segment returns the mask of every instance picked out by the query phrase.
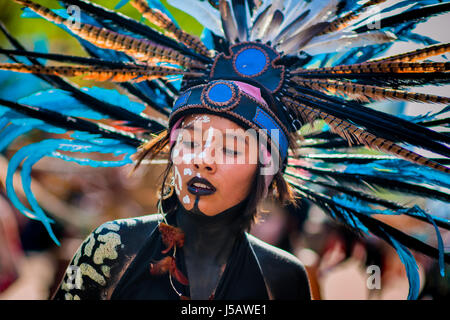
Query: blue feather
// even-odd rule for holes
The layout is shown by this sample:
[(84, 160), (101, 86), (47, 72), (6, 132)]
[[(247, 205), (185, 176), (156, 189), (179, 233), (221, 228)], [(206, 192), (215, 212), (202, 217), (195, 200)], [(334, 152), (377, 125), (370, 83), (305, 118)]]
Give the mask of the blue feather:
[[(63, 90), (57, 89), (52, 89), (47, 91), (38, 92), (30, 96), (19, 99), (19, 102), (28, 105), (37, 106), (59, 112), (66, 115), (82, 117), (97, 120), (109, 117), (94, 111), (71, 96), (71, 94)], [(125, 95), (120, 93), (116, 90), (94, 87), (90, 88), (84, 87), (81, 90), (97, 99), (114, 105), (118, 107), (124, 108), (136, 114), (139, 114), (143, 112), (145, 108), (144, 104), (132, 101)]]
[[(416, 205), (410, 208), (400, 209), (395, 211), (387, 209), (378, 210), (372, 208), (367, 204), (356, 198), (348, 195), (340, 194), (332, 197), (335, 203), (339, 204), (341, 206), (351, 208), (357, 212), (365, 214), (369, 216), (377, 214), (382, 215), (399, 215), (406, 214), (414, 216), (425, 217), (434, 227), (438, 245), (439, 257), (438, 261), (439, 261), (440, 272), (442, 276), (445, 276), (445, 272), (444, 255), (445, 251), (442, 236), (437, 226), (435, 221), (438, 220), (449, 223), (448, 219), (433, 216), (423, 210), (423, 209)], [(355, 218), (356, 220), (349, 219), (348, 215), (343, 208), (340, 212), (344, 214), (346, 218), (345, 222), (352, 227), (363, 231), (367, 233), (367, 229), (362, 224), (354, 223), (353, 221), (360, 222)]]
[(392, 245), (395, 249), (400, 258), (401, 262), (404, 264), (409, 284), (408, 300), (416, 300), (418, 296), (420, 288), (420, 279), (417, 264), (413, 256), (410, 251), (387, 233), (385, 233)]
[(446, 188), (450, 188), (450, 181), (448, 178), (448, 174), (429, 168), (417, 165), (405, 160), (399, 159), (392, 159), (388, 160), (380, 160), (364, 165), (348, 165), (343, 171), (347, 173), (360, 174), (364, 174), (396, 179), (397, 180), (405, 180), (412, 181), (419, 184), (430, 184), (440, 186)]
[(215, 49), (214, 44), (212, 33), (209, 29), (205, 28), (204, 28), (201, 35), (201, 40), (206, 47), (211, 50)]
[[(3, 130), (1, 131), (0, 136), (0, 152), (1, 152), (7, 148), (15, 139), (27, 133), (33, 129), (31, 126), (19, 126), (12, 124), (11, 124)], [(5, 118), (1, 120), (7, 120), (8, 122), (8, 119)]]
[(40, 90), (45, 90), (51, 87), (48, 84), (39, 78), (35, 76), (30, 74), (18, 73), (7, 71), (0, 71), (0, 97), (14, 101), (20, 98), (33, 93)]
[[(50, 224), (53, 222), (40, 207), (31, 190), (31, 172), (33, 165), (45, 156), (57, 158), (67, 161), (75, 162), (80, 165), (85, 165), (93, 167), (119, 167), (133, 162), (129, 157), (136, 152), (135, 148), (131, 147), (109, 139), (103, 141), (99, 138), (96, 144), (89, 142), (77, 140), (55, 139), (49, 139), (26, 146), (18, 150), (9, 162), (6, 181), (7, 194), (16, 208), (23, 214), (28, 217), (42, 222), (44, 226), (55, 243), (59, 245), (59, 242), (53, 232)], [(118, 156), (122, 155), (124, 159), (114, 161), (110, 160), (104, 161), (94, 160), (86, 158), (77, 158), (62, 154), (58, 151), (78, 152), (85, 153), (97, 152), (105, 154), (108, 153)], [(19, 167), (23, 160), (24, 161), (21, 172), (22, 186), (28, 201), (31, 207), (31, 210), (24, 206), (15, 193), (13, 182), (13, 176)]]
[(121, 8), (127, 4), (128, 4), (130, 0), (120, 0), (118, 4), (113, 8), (116, 9), (116, 10)]

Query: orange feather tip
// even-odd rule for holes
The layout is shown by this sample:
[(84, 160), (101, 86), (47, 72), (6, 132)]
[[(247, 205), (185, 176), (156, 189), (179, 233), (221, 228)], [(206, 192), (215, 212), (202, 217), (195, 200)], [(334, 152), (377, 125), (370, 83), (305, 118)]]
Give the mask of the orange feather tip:
[(153, 275), (161, 275), (165, 274), (170, 271), (174, 262), (174, 258), (172, 257), (166, 257), (161, 260), (160, 260), (155, 263), (150, 263), (150, 274)]
[(159, 225), (159, 229), (161, 234), (163, 243), (165, 244), (167, 248), (166, 249), (162, 251), (162, 253), (166, 253), (170, 251), (174, 246), (182, 247), (184, 245), (185, 237), (184, 232), (179, 228), (172, 226), (169, 225), (165, 223), (161, 222)]
[(163, 275), (167, 273), (168, 273), (172, 276), (180, 283), (184, 285), (188, 285), (188, 280), (186, 276), (177, 268), (175, 258), (170, 256), (166, 257), (155, 263), (150, 263), (150, 274), (153, 275)]

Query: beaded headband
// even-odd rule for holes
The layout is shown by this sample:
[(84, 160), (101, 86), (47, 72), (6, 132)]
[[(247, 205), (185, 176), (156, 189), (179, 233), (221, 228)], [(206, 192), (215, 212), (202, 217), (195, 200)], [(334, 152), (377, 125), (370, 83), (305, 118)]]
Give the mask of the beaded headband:
[(259, 89), (247, 84), (246, 91), (240, 88), (243, 86), (233, 81), (223, 80), (214, 80), (207, 84), (203, 85), (194, 86), (183, 92), (175, 102), (172, 111), (169, 122), (169, 127), (173, 129), (175, 123), (181, 118), (191, 114), (205, 113), (219, 115), (235, 122), (246, 129), (252, 128), (263, 133), (272, 141), (278, 150), (282, 163), (286, 158), (289, 144), (288, 135), (288, 131), (274, 113), (264, 101), (248, 93), (250, 88)]

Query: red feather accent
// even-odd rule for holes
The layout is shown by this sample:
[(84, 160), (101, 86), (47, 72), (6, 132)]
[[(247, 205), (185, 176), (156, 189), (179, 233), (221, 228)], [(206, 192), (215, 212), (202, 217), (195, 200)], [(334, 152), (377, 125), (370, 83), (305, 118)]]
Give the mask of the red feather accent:
[(181, 247), (184, 245), (185, 236), (183, 231), (179, 228), (174, 227), (162, 222), (159, 225), (159, 229), (161, 233), (163, 243), (167, 246), (167, 249), (163, 250), (162, 253), (166, 253), (176, 245), (176, 246)]
[(172, 276), (179, 282), (184, 285), (188, 285), (188, 280), (181, 271), (177, 268), (175, 258), (170, 256), (166, 257), (159, 261), (155, 263), (151, 263), (150, 266), (150, 273), (153, 275), (162, 275), (168, 272)]
[(156, 262), (157, 263), (150, 263), (150, 273), (153, 275), (162, 275), (170, 271), (174, 262), (174, 258), (172, 257), (166, 257), (161, 260)]
[(177, 268), (176, 267), (175, 263), (174, 262), (174, 266), (171, 273), (174, 277), (176, 280), (182, 284), (187, 286), (189, 284), (188, 280), (181, 271)]
[(127, 121), (114, 121), (109, 125), (119, 130), (134, 133), (139, 133), (144, 132), (147, 130), (140, 128), (132, 127), (124, 125), (125, 123), (126, 125)]

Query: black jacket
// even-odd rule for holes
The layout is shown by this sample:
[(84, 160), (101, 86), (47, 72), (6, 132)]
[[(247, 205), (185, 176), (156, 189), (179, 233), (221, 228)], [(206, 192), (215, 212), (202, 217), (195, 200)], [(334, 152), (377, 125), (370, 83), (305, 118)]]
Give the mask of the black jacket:
[[(179, 299), (170, 286), (168, 275), (150, 276), (149, 263), (164, 257), (160, 251), (165, 248), (161, 240), (158, 227), (161, 216), (154, 214), (140, 217), (117, 220), (105, 223), (93, 231), (82, 244), (74, 256), (54, 296), (56, 300), (88, 299)], [(310, 300), (310, 292), (308, 278), (304, 267), (295, 256), (268, 244), (247, 233), (243, 233), (232, 252), (229, 271), (224, 273), (221, 280), (220, 291), (215, 298), (228, 300), (251, 299), (283, 299)], [(176, 283), (180, 292), (189, 295), (189, 287)], [(177, 258), (180, 270), (185, 271), (181, 250), (179, 250), (181, 259)]]

